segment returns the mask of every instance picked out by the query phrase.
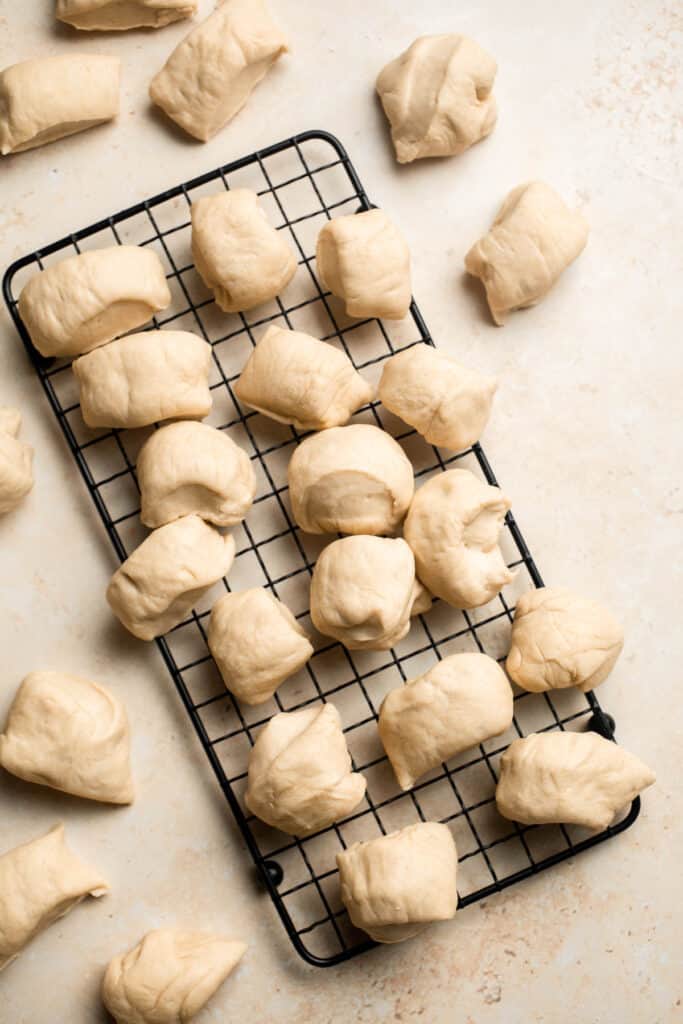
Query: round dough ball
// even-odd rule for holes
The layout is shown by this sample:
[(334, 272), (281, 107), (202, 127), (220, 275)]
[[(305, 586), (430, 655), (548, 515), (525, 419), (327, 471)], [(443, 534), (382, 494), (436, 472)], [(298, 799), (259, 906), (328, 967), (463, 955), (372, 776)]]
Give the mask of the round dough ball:
[(21, 424), (21, 415), (18, 410), (7, 407), (0, 407), (0, 515), (10, 512), (19, 505), (33, 487), (33, 447), (17, 439)]

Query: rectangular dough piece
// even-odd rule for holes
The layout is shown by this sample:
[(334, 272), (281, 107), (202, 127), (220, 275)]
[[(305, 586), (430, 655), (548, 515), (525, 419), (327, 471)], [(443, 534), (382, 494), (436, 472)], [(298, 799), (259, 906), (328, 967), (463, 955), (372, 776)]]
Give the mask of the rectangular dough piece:
[(57, 0), (56, 18), (75, 28), (85, 30), (120, 31), (141, 27), (150, 28), (159, 28), (176, 21), (191, 17), (197, 11), (197, 0)]

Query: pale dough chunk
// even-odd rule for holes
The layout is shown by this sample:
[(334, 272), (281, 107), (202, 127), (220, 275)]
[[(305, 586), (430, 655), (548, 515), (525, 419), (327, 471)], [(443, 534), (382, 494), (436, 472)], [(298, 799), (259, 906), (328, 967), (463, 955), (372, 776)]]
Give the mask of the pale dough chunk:
[(245, 802), (250, 811), (266, 823), (289, 834), (302, 837), (326, 828), (350, 814), (363, 798), (366, 787), (365, 777), (353, 771), (338, 711), (331, 703), (298, 711), (276, 714), (259, 734), (249, 757), (248, 780)]
[(495, 323), (502, 326), (509, 312), (535, 305), (546, 295), (566, 268), (582, 251), (587, 243), (589, 228), (581, 214), (568, 208), (560, 196), (549, 186), (541, 182), (533, 182), (516, 187), (506, 198), (487, 235), (472, 246), (465, 258), (465, 267), (468, 273), (480, 278), (485, 287), (488, 303)]
[(384, 211), (377, 209), (355, 214), (336, 217), (324, 226), (317, 237), (316, 260), (321, 282), (336, 296), (344, 301), (347, 315), (356, 318), (382, 317), (398, 321), (408, 315), (411, 301), (411, 283), (410, 254), (406, 240)]
[(594, 830), (602, 830), (612, 823), (616, 813), (632, 801), (638, 793), (655, 782), (655, 774), (640, 760), (616, 744), (592, 732), (579, 733), (554, 731), (532, 735), (514, 741), (502, 756), (496, 798), (498, 810), (505, 818), (525, 824), (563, 823), (581, 825)]
[(354, 368), (349, 358), (340, 350), (309, 335), (272, 325), (258, 342), (233, 390), (241, 402), (280, 422), (291, 424), (301, 430), (321, 430), (346, 423), (352, 414), (373, 398), (374, 390)]
[(381, 739), (402, 790), (408, 790), (427, 772), (464, 751), (506, 731), (513, 720), (513, 693), (505, 674), (494, 659), (482, 653), (466, 652), (446, 657), (422, 675), (387, 694), (381, 705), (378, 726)]
[(380, 534), (394, 532), (404, 518), (413, 497), (414, 481), (412, 466), (399, 444), (386, 432), (372, 425), (354, 424), (329, 429), (305, 439), (294, 451), (288, 467), (289, 495), (295, 520), (302, 529), (313, 534), (340, 532), (354, 534)]
[(181, 41), (150, 85), (150, 98), (172, 119), (188, 133), (201, 141), (207, 141), (229, 122), (245, 104), (253, 90), (280, 56), (288, 50), (287, 40), (272, 20), (263, 0), (226, 0), (212, 14)]
[(388, 64), (378, 76), (376, 88), (391, 127), (391, 135), (398, 163), (406, 163), (420, 158), (458, 155), (491, 133), (497, 118), (496, 102), (491, 93), (497, 69), (496, 61), (473, 40), (458, 34), (420, 36), (397, 58)]
[(185, 1024), (203, 1008), (239, 963), (248, 947), (243, 942), (189, 929), (164, 928), (148, 932), (137, 945), (124, 954), (117, 956), (109, 963), (102, 984), (102, 997), (105, 1007), (118, 1024)]
[(97, 872), (77, 858), (65, 844), (63, 825), (58, 824), (43, 836), (19, 846), (0, 856), (0, 970), (4, 969), (37, 935), (66, 914), (88, 895), (98, 897), (106, 893), (109, 887)]
[(497, 388), (496, 379), (464, 367), (427, 344), (417, 344), (395, 355), (385, 362), (379, 386), (379, 397), (385, 407), (415, 429), (431, 444), (458, 451), (468, 448), (479, 439), (489, 419), (493, 397)]
[(86, 424), (91, 427), (135, 428), (170, 419), (202, 418), (210, 412), (212, 403), (208, 380), (211, 358), (211, 346), (197, 335), (185, 331), (158, 330), (128, 335), (81, 357), (72, 364), (79, 387), (81, 413)]
[(322, 634), (336, 638), (349, 649), (385, 650), (390, 648), (408, 633), (411, 616), (427, 611), (432, 600), (415, 576), (415, 562), (410, 548), (403, 539), (383, 538), (371, 536), (354, 536), (334, 541), (322, 551), (315, 566), (311, 582), (310, 613), (313, 624)]
[(227, 573), (234, 559), (235, 543), (231, 535), (224, 536), (195, 514), (176, 520), (152, 532), (113, 575), (107, 590), (107, 602), (127, 630), (140, 639), (150, 640), (171, 630), (183, 620), (203, 594)]
[(282, 231), (277, 231), (268, 221), (256, 193), (248, 189), (235, 189), (195, 200), (192, 204), (192, 252), (196, 268), (208, 288), (213, 292), (216, 303), (223, 311), (231, 313), (249, 310), (274, 298), (283, 290), (295, 274), (297, 263), (292, 249), (286, 242)]
[(196, 513), (204, 519), (221, 527), (232, 526), (243, 520), (252, 504), (256, 489), (256, 478), (249, 456), (224, 432), (206, 424), (190, 420), (170, 424), (154, 432), (143, 446), (138, 456), (136, 471), (141, 494), (141, 520), (147, 526), (155, 528), (188, 514)]
[(227, 594), (216, 602), (212, 608), (207, 637), (209, 647), (227, 688), (242, 702), (251, 705), (263, 703), (269, 700), (282, 682), (300, 670), (313, 655), (313, 648), (305, 631), (287, 607), (262, 587)]
[(171, 297), (160, 259), (151, 249), (134, 246), (114, 246), (110, 248), (88, 251), (61, 261), (34, 276), (22, 290), (18, 305), (19, 312), (35, 346), (43, 356), (70, 356), (81, 355), (149, 321), (155, 313), (167, 307)]
[(456, 469), (439, 473), (417, 490), (405, 522), (404, 535), (415, 556), (418, 577), (431, 592), (454, 607), (463, 609), (474, 608), (486, 604), (514, 579), (515, 574), (507, 568), (498, 541), (505, 515), (510, 507), (510, 501), (499, 488), (485, 484), (467, 470)]
[(9, 772), (25, 780), (88, 799), (117, 804), (132, 804), (134, 794), (130, 767), (130, 739), (127, 715), (123, 704), (110, 692), (98, 684), (76, 676), (58, 672), (45, 671), (30, 673), (23, 681), (11, 705), (4, 732), (0, 737), (0, 765)]
[(29, 444), (19, 441), (17, 437), (21, 424), (21, 415), (19, 410), (0, 406), (0, 516), (11, 511), (18, 506), (33, 487), (33, 448)]
[(353, 924), (367, 932), (376, 942), (395, 943), (415, 936), (430, 923), (454, 918), (458, 900), (456, 885), (457, 851), (451, 832), (445, 825), (433, 821), (415, 824), (379, 838), (357, 843), (337, 855), (342, 898)]
[(85, 30), (119, 31), (142, 27), (151, 28), (159, 28), (179, 20), (191, 17), (197, 11), (197, 0), (57, 0), (56, 18), (78, 29)]

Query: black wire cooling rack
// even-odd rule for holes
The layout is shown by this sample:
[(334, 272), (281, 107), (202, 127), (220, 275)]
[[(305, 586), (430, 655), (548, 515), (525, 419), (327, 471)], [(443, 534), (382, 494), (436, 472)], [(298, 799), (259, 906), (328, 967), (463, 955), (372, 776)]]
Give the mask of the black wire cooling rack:
[[(31, 274), (75, 252), (116, 244), (140, 244), (156, 250), (166, 268), (173, 303), (153, 325), (196, 331), (213, 345), (213, 411), (209, 419), (250, 453), (259, 482), (256, 500), (245, 522), (234, 530), (238, 553), (228, 579), (206, 595), (189, 618), (157, 643), (266, 888), (298, 953), (311, 964), (334, 965), (370, 948), (374, 944), (353, 928), (340, 900), (335, 854), (356, 840), (368, 839), (421, 820), (441, 820), (451, 827), (459, 854), (459, 907), (464, 907), (537, 873), (628, 828), (640, 813), (638, 798), (619, 822), (596, 836), (576, 827), (522, 827), (504, 820), (496, 811), (494, 793), (500, 757), (513, 738), (542, 730), (591, 728), (612, 739), (614, 724), (592, 695), (570, 690), (546, 694), (515, 693), (515, 718), (511, 730), (435, 770), (407, 793), (400, 792), (378, 738), (376, 718), (383, 695), (446, 655), (465, 650), (482, 651), (504, 661), (517, 595), (543, 582), (513, 516), (508, 513), (501, 541), (509, 566), (518, 570), (517, 579), (486, 607), (461, 613), (440, 602), (413, 622), (410, 632), (391, 652), (351, 652), (321, 637), (307, 667), (282, 685), (270, 704), (244, 708), (227, 694), (205, 643), (209, 607), (224, 588), (269, 587), (314, 636), (308, 613), (309, 579), (317, 556), (329, 538), (310, 537), (295, 527), (288, 503), (285, 468), (301, 434), (240, 407), (231, 388), (260, 332), (271, 322), (304, 331), (340, 346), (362, 373), (376, 381), (386, 357), (419, 341), (433, 342), (415, 302), (405, 322), (350, 321), (316, 277), (314, 258), (317, 233), (329, 217), (371, 208), (371, 203), (341, 143), (327, 132), (309, 131), (226, 165), (76, 232), (15, 262), (5, 274), (3, 289), (6, 303), (118, 556), (123, 561), (147, 533), (140, 523), (135, 463), (138, 450), (151, 431), (89, 430), (82, 419), (69, 361), (44, 360), (33, 347), (16, 309), (17, 296)], [(311, 837), (298, 841), (260, 823), (244, 807), (247, 757), (259, 729), (279, 710), (290, 711), (329, 699), (339, 710), (355, 768), (367, 778), (367, 796), (352, 816)], [(235, 186), (255, 189), (272, 223), (288, 235), (298, 254), (299, 271), (279, 299), (246, 315), (226, 315), (216, 307), (192, 265), (189, 210), (193, 198)], [(395, 436), (413, 462), (418, 483), (451, 465), (468, 467), (495, 485), (495, 476), (480, 445), (455, 456), (438, 451), (375, 403), (358, 412), (352, 420), (376, 423)]]

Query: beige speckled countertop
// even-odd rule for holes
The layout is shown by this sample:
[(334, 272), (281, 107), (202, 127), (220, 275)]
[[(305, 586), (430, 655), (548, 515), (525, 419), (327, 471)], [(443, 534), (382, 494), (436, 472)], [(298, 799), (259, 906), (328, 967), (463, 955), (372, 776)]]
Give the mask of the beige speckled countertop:
[[(132, 721), (138, 802), (127, 810), (100, 808), (4, 777), (0, 781), (0, 848), (7, 849), (64, 818), (75, 847), (108, 875), (113, 891), (104, 903), (83, 905), (34, 943), (0, 978), (1, 1024), (88, 1024), (106, 1019), (96, 997), (103, 964), (154, 924), (185, 920), (234, 933), (251, 943), (243, 963), (198, 1022), (389, 1022), (670, 1024), (683, 1018), (680, 752), (683, 741), (680, 614), (683, 493), (681, 489), (683, 269), (681, 179), (681, 10), (675, 0), (466, 0), (458, 6), (444, 0), (346, 0), (333, 15), (333, 5), (272, 0), (273, 9), (294, 47), (230, 127), (204, 147), (184, 138), (149, 108), (145, 85), (187, 28), (176, 25), (154, 34), (79, 35), (53, 25), (51, 0), (0, 1), (0, 67), (31, 56), (77, 49), (123, 56), (123, 105), (118, 123), (0, 162), (0, 268), (39, 245), (175, 183), (300, 130), (324, 126), (342, 138), (370, 192), (403, 226), (413, 253), (415, 295), (441, 348), (503, 378), (484, 444), (546, 579), (602, 597), (626, 623), (626, 651), (599, 697), (617, 719), (619, 738), (656, 769), (659, 783), (644, 796), (642, 817), (627, 834), (459, 915), (400, 948), (382, 949), (330, 972), (308, 967), (295, 955), (266, 895), (257, 888), (248, 857), (154, 646), (135, 642), (113, 625), (102, 595), (115, 560), (6, 313), (0, 314), (0, 402), (22, 407), (25, 436), (36, 448), (36, 488), (20, 511), (0, 521), (0, 715), (25, 672), (42, 666), (72, 670), (104, 681), (126, 700)], [(499, 124), (491, 138), (460, 158), (397, 168), (371, 87), (378, 69), (419, 34), (451, 30), (469, 33), (498, 58)], [(512, 186), (531, 177), (544, 178), (585, 211), (593, 229), (587, 251), (544, 303), (496, 330), (462, 270), (462, 258)]]

